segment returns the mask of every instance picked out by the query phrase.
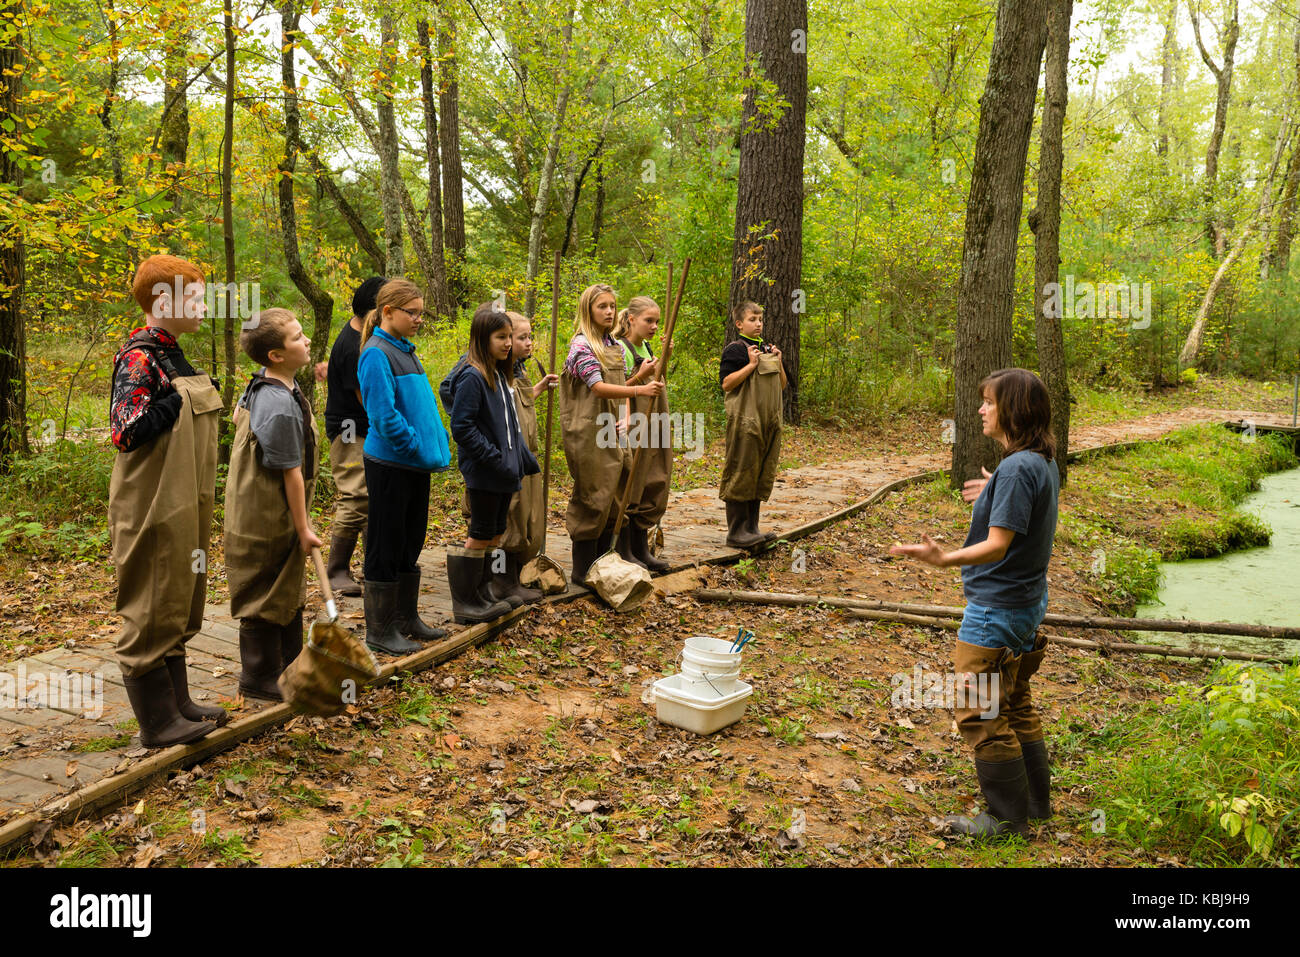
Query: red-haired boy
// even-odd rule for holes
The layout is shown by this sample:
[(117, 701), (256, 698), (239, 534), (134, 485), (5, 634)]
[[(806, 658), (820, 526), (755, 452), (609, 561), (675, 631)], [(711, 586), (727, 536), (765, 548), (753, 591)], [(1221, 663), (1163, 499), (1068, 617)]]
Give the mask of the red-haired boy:
[(116, 650), (130, 703), (139, 723), (142, 747), (163, 747), (200, 739), (226, 720), (223, 708), (199, 706), (189, 698), (184, 645), (202, 626), (206, 594), (206, 572), (214, 497), (218, 426), (222, 402), (214, 380), (190, 366), (177, 337), (198, 330), (205, 312), (203, 276), (195, 264), (171, 255), (153, 255), (140, 264), (133, 283), (133, 295), (145, 318), (115, 358), (110, 415), (112, 441), (118, 449), (109, 492), (109, 519), (118, 588), (116, 608), (124, 620)]

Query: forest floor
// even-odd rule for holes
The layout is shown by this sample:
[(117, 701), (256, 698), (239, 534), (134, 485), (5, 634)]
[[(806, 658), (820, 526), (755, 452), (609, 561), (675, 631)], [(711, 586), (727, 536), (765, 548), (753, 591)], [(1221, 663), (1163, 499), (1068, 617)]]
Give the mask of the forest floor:
[[(949, 542), (963, 535), (970, 509), (939, 483), (905, 488), (857, 516), (733, 567), (682, 572), (659, 581), (663, 594), (631, 616), (617, 616), (590, 599), (541, 607), (489, 643), (431, 670), (371, 690), (346, 714), (333, 719), (300, 718), (145, 790), (127, 807), (55, 828), (7, 863), (114, 866), (548, 864), (1114, 865), (1187, 863), (1175, 853), (1140, 851), (1095, 828), (1099, 783), (1084, 775), (1089, 738), (1127, 712), (1207, 673), (1204, 663), (1116, 656), (1054, 646), (1035, 684), (1054, 756), (1057, 816), (1032, 841), (985, 848), (943, 837), (935, 821), (978, 800), (969, 757), (947, 710), (894, 708), (890, 691), (916, 669), (949, 670), (952, 632), (852, 619), (837, 610), (700, 604), (684, 593), (699, 584), (960, 605), (960, 576), (891, 557), (888, 546), (929, 532)], [(674, 672), (682, 640), (693, 633), (732, 637), (740, 624), (754, 631), (741, 674), (755, 689), (744, 719), (714, 736), (700, 737), (656, 722), (649, 692), (654, 679)], [(913, 473), (944, 452), (937, 422), (829, 437), (792, 429), (785, 453), (794, 460), (815, 450), (835, 464), (880, 452)], [(1070, 534), (1058, 540), (1049, 576), (1054, 611), (1088, 611), (1112, 607), (1112, 595), (1095, 573), (1091, 543)], [(1091, 480), (1062, 494), (1062, 516), (1098, 514), (1135, 529), (1149, 521), (1150, 502)], [(80, 583), (83, 593), (61, 594), (63, 621), (111, 628), (111, 577), (95, 583), (84, 568), (31, 568), (35, 575)], [(1192, 398), (1189, 408), (1149, 410), (1152, 435), (1206, 416), (1204, 405), (1279, 413), (1284, 399), (1255, 393)], [(43, 585), (28, 578), (0, 594), (10, 630), (27, 589)], [(1081, 475), (1106, 475), (1107, 457), (1073, 465)], [(1115, 426), (1114, 440), (1134, 437), (1132, 421)]]

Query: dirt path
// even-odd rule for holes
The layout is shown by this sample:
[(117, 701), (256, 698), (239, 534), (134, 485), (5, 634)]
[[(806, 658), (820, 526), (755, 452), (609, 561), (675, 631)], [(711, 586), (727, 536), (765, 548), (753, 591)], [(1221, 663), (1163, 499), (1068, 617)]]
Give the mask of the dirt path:
[[(86, 680), (95, 697), (88, 717), (79, 706), (59, 709), (21, 707), (0, 714), (0, 824), (111, 774), (127, 771), (144, 753), (121, 727), (132, 717), (113, 652), (115, 624), (107, 620), (93, 641), (77, 642), (0, 666), (0, 687), (19, 687), (20, 682)], [(891, 481), (947, 466), (947, 453), (918, 453), (830, 462), (783, 472), (763, 513), (764, 527), (782, 534), (856, 503)], [(196, 700), (233, 704), (236, 718), (252, 713), (262, 706), (236, 698), (239, 666), (237, 623), (230, 618), (228, 605), (209, 606), (204, 629), (190, 644), (190, 684)], [(665, 531), (665, 557), (679, 567), (733, 560), (739, 554), (724, 545), (725, 526), (716, 488), (698, 488), (672, 494)], [(1247, 419), (1262, 424), (1284, 420), (1239, 409), (1189, 408), (1080, 430), (1071, 439), (1076, 448), (1153, 438), (1192, 423)], [(450, 623), (450, 602), (442, 548), (427, 548), (420, 558), (426, 576), (421, 608), (430, 623)], [(551, 524), (549, 554), (568, 567), (569, 543), (562, 525)], [(342, 621), (360, 627), (363, 617), (359, 598), (341, 601)]]

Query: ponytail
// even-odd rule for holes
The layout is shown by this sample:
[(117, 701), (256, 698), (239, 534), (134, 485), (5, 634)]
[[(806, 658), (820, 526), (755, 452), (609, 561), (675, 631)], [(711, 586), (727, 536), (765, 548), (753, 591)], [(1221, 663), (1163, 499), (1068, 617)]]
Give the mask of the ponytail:
[(365, 316), (361, 333), (361, 344), (364, 345), (371, 335), (378, 322), (379, 313), (377, 308), (372, 308)]

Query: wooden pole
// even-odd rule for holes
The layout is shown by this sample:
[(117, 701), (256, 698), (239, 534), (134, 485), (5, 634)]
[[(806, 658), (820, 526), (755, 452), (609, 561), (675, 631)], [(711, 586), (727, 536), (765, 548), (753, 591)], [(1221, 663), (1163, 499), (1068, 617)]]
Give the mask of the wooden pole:
[[(672, 349), (672, 342), (677, 314), (691, 262), (688, 256), (684, 261), (676, 292), (676, 296), (671, 304), (665, 330), (665, 340), (659, 368), (653, 381), (662, 381)], [(615, 541), (621, 531), (630, 497), (644, 449), (643, 444), (634, 451), (630, 472), (618, 504), (618, 510), (612, 534)], [(635, 401), (631, 400), (630, 409), (635, 410)]]
[[(1152, 631), (1210, 634), (1290, 640), (1300, 640), (1300, 628), (1224, 622), (1207, 622), (1182, 619), (1177, 620), (1070, 615), (1048, 613), (1042, 622), (1047, 625), (1115, 630)], [(798, 606), (819, 604), (850, 609), (886, 610), (909, 614), (941, 618), (961, 618), (965, 610), (957, 607), (857, 599), (789, 593), (700, 589), (692, 594), (702, 600)]]
[[(546, 556), (546, 527), (549, 521), (549, 484), (552, 444), (552, 429), (555, 389), (547, 389), (548, 398), (546, 418), (546, 431), (543, 472), (543, 534), (539, 555)], [(551, 319), (549, 350), (550, 373), (553, 374), (556, 362), (556, 343), (558, 320), (560, 272), (561, 268), (561, 253), (556, 251), (554, 261)]]

